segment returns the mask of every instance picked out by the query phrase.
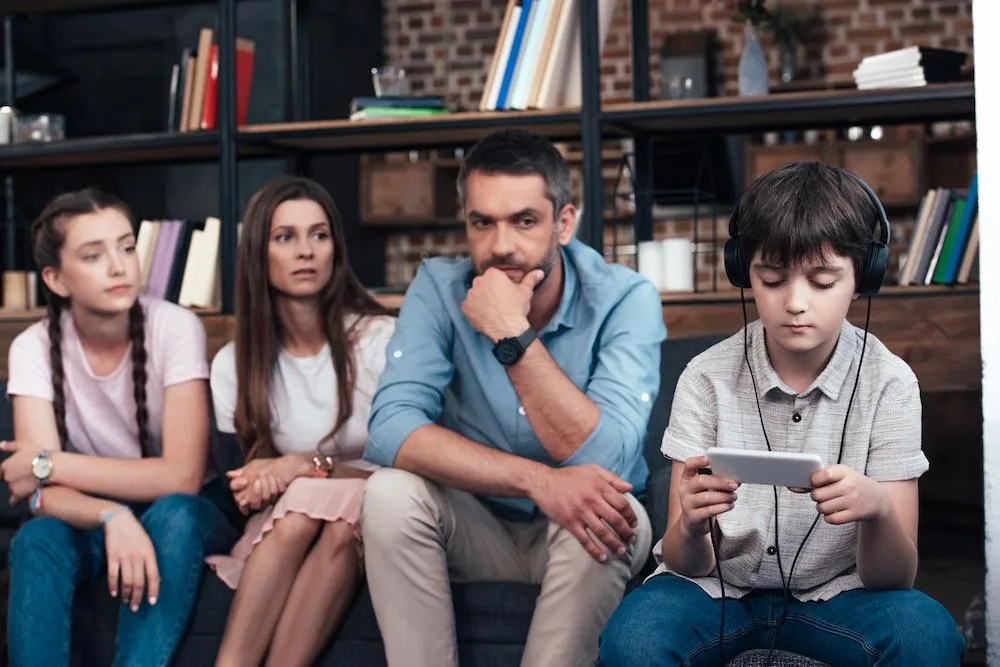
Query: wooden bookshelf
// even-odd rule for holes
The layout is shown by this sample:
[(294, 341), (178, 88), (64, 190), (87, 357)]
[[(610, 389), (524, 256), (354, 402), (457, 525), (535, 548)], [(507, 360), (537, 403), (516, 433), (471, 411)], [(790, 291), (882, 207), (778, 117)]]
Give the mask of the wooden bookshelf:
[(116, 164), (154, 163), (216, 160), (220, 153), (220, 138), (218, 132), (212, 131), (147, 133), (78, 138), (41, 143), (23, 143), (0, 146), (0, 170), (21, 170), (60, 167), (74, 167)]
[(975, 90), (973, 81), (947, 84), (935, 84), (917, 88), (821, 90), (748, 97), (733, 96), (684, 100), (633, 102), (606, 105), (602, 111), (602, 124), (628, 133), (645, 132), (660, 136), (693, 132), (722, 132), (729, 134), (790, 129), (847, 126), (857, 124), (906, 124), (975, 118)]
[(250, 125), (241, 127), (238, 134), (240, 142), (311, 152), (349, 152), (375, 150), (382, 151), (405, 151), (423, 148), (435, 148), (469, 145), (493, 131), (502, 128), (521, 128), (555, 141), (579, 140), (581, 132), (580, 112), (576, 109), (537, 111), (459, 112), (435, 117), (400, 118), (354, 121), (345, 119)]

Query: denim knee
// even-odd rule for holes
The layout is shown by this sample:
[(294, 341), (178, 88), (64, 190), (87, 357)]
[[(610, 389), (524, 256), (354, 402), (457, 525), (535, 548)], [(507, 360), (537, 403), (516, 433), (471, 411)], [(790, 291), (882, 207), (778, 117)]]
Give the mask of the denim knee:
[(917, 590), (909, 590), (896, 593), (890, 604), (898, 642), (904, 656), (909, 655), (909, 664), (935, 664), (939, 665), (956, 664), (965, 648), (965, 641), (954, 618), (948, 610), (936, 600)]
[(641, 586), (625, 597), (610, 618), (599, 638), (599, 667), (618, 667), (626, 665), (630, 667), (656, 666), (662, 664), (662, 660), (669, 650), (663, 635), (662, 611), (651, 591)]
[(141, 521), (160, 558), (166, 554), (191, 551), (193, 546), (199, 553), (204, 549), (204, 544), (212, 528), (210, 513), (214, 509), (207, 500), (195, 495), (178, 493), (165, 496), (155, 501), (143, 515)]
[(73, 542), (74, 528), (61, 520), (51, 517), (35, 517), (20, 527), (11, 542), (8, 558), (8, 566), (11, 571), (26, 564), (38, 564), (51, 571), (60, 571), (70, 574), (78, 558)]

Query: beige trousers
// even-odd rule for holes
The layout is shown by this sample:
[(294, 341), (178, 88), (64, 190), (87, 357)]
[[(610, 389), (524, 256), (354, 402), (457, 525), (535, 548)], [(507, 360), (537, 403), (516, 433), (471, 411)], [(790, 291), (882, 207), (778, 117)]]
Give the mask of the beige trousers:
[(649, 553), (652, 530), (644, 509), (634, 497), (627, 496), (638, 518), (635, 541), (621, 558), (611, 554), (603, 564), (593, 559), (566, 528), (544, 518), (527, 523), (499, 519), (470, 494), (442, 486), (400, 469), (381, 469), (366, 482), (363, 506), (363, 540), (368, 584), (390, 667), (450, 667), (458, 665), (450, 582), (514, 581), (541, 585), (522, 661), (522, 667), (582, 667), (596, 663), (599, 634), (621, 599), (627, 582), (640, 570)]

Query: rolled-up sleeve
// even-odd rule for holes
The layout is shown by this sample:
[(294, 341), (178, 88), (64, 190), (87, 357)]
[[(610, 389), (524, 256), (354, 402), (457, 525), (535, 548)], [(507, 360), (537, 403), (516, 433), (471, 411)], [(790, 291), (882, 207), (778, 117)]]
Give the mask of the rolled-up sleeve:
[(368, 425), (368, 439), (364, 456), (366, 460), (381, 466), (392, 466), (403, 443), (409, 435), (419, 427), (436, 422), (441, 414), (445, 390), (452, 380), (454, 367), (450, 352), (454, 335), (453, 325), (448, 318), (439, 290), (425, 267), (421, 267), (408, 289), (392, 336), (385, 349), (386, 364), (373, 400)]
[(597, 361), (585, 393), (599, 408), (600, 416), (596, 428), (572, 455), (561, 463), (562, 467), (592, 463), (619, 475), (626, 475), (637, 459), (641, 457), (648, 421), (659, 389), (661, 345), (667, 334), (662, 315), (661, 300), (652, 283), (642, 280), (629, 290), (609, 314), (598, 340)]

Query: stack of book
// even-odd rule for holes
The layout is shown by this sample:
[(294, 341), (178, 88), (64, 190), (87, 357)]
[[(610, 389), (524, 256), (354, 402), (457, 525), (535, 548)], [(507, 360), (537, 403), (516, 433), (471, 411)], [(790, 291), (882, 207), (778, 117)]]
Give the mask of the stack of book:
[(386, 95), (384, 96), (363, 96), (355, 97), (351, 103), (349, 119), (354, 120), (365, 120), (395, 118), (415, 118), (444, 115), (450, 111), (445, 107), (442, 97)]
[(603, 47), (617, 3), (613, 0), (509, 0), (479, 107), (480, 111), (518, 109), (541, 109), (580, 106), (582, 101), (579, 8), (581, 2), (598, 2), (599, 26), (599, 50)]
[(979, 240), (978, 189), (978, 177), (975, 173), (967, 190), (939, 188), (929, 190), (922, 199), (904, 264), (900, 272), (899, 285), (948, 285), (969, 283), (977, 273)]
[[(204, 28), (200, 30), (197, 48), (186, 48), (182, 50), (180, 62), (173, 65), (171, 72), (167, 121), (167, 130), (183, 132), (215, 129), (217, 125), (218, 75), (218, 45), (213, 43), (213, 29)], [(243, 38), (236, 38), (236, 104), (237, 126), (246, 124), (252, 80), (255, 46), (253, 41)]]
[(918, 87), (933, 83), (944, 83), (962, 80), (962, 70), (968, 55), (960, 51), (918, 46), (912, 46), (864, 58), (852, 74), (858, 89), (890, 88), (899, 87)]

